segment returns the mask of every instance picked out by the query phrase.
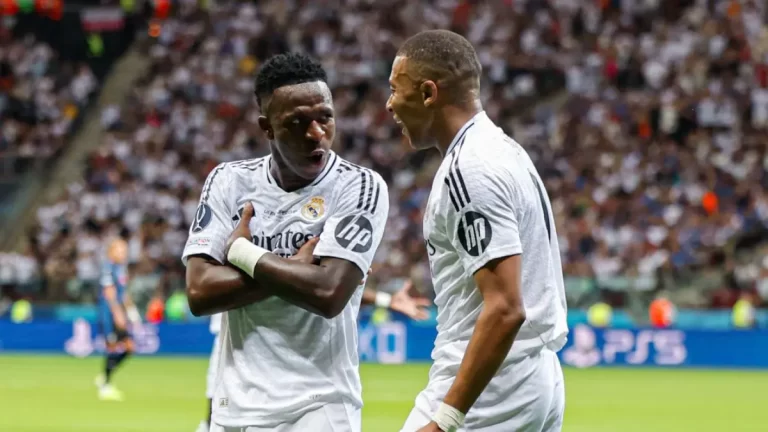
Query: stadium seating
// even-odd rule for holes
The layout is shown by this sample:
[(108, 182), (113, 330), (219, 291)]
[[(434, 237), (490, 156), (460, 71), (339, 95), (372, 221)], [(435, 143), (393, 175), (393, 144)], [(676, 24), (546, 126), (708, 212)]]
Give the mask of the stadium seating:
[(102, 236), (124, 230), (131, 232), (131, 258), (138, 291), (150, 297), (157, 288), (169, 292), (184, 286), (180, 257), (203, 179), (218, 162), (263, 155), (269, 150), (256, 122), (258, 110), (252, 97), (252, 78), (261, 60), (285, 50), (306, 50), (322, 60), (328, 70), (338, 116), (336, 150), (357, 163), (374, 168), (387, 179), (393, 199), (388, 231), (376, 259), (372, 282), (385, 290), (410, 277), (427, 293), (430, 281), (421, 236), (421, 214), (437, 161), (435, 154), (410, 154), (384, 107), (390, 62), (403, 38), (425, 28), (450, 28), (462, 32), (476, 45), (485, 73), (482, 94), (487, 112), (531, 152), (544, 178), (556, 218), (571, 305), (585, 305), (602, 298), (615, 305), (647, 304), (660, 290), (683, 306), (732, 306), (737, 292), (763, 286), (768, 278), (756, 250), (764, 244), (768, 213), (766, 131), (768, 124), (768, 32), (752, 3), (722, 2), (709, 11), (697, 1), (631, 2), (582, 0), (469, 2), (446, 0), (444, 1), (341, 1), (344, 14), (314, 2), (260, 2), (201, 11), (189, 5), (162, 24), (159, 36), (146, 47), (153, 65), (122, 107), (109, 107), (102, 117), (107, 136), (102, 148), (92, 156), (85, 178), (56, 203), (38, 211), (39, 226), (30, 238), (31, 250), (46, 281), (45, 298), (86, 300), (98, 275), (98, 253)]

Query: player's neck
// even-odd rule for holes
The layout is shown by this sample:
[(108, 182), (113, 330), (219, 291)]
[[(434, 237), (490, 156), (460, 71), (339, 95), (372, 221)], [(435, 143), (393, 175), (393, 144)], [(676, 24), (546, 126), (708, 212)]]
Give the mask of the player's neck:
[(441, 115), (436, 118), (434, 124), (434, 131), (433, 135), (437, 142), (437, 149), (444, 158), (448, 149), (456, 136), (464, 126), (476, 115), (483, 110), (478, 100), (468, 105), (467, 107), (450, 105), (443, 107)]
[(270, 165), (270, 173), (280, 188), (287, 192), (295, 191), (304, 187), (312, 183), (315, 179), (306, 179), (298, 176), (291, 172), (289, 168), (283, 164), (273, 152), (272, 160), (275, 162)]

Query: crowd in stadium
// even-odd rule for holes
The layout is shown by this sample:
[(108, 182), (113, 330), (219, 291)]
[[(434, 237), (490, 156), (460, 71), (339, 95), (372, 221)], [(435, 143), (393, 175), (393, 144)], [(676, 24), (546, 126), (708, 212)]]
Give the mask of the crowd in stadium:
[(67, 136), (79, 114), (97, 88), (98, 83), (87, 65), (78, 65), (58, 57), (51, 47), (29, 35), (20, 39), (14, 39), (9, 32), (0, 31), (0, 116), (2, 120), (0, 134), (0, 176), (8, 176), (35, 168), (34, 162), (51, 158), (65, 145)]
[[(488, 115), (512, 134), (533, 156), (551, 197), (559, 233), (569, 295), (577, 301), (603, 296), (613, 303), (626, 304), (628, 291), (655, 293), (662, 289), (687, 306), (729, 306), (746, 292), (757, 302), (768, 301), (768, 264), (753, 258), (766, 254), (752, 253), (739, 262), (728, 246), (746, 233), (762, 233), (768, 225), (768, 34), (765, 5), (756, 1), (609, 1), (581, 0), (470, 2), (453, 0), (405, 1), (348, 0), (332, 2), (260, 2), (219, 6), (205, 13), (189, 5), (163, 24), (161, 34), (146, 48), (152, 66), (122, 106), (107, 107), (102, 116), (106, 142), (90, 159), (85, 178), (58, 201), (40, 209), (23, 253), (0, 254), (1, 283), (22, 285), (39, 277), (45, 278), (45, 298), (62, 301), (94, 298), (104, 237), (121, 234), (130, 239), (134, 290), (148, 296), (183, 288), (183, 269), (180, 258), (204, 178), (218, 162), (265, 155), (269, 149), (256, 121), (259, 111), (252, 97), (253, 76), (261, 61), (273, 54), (290, 50), (306, 50), (321, 60), (328, 71), (336, 109), (338, 136), (335, 149), (348, 159), (379, 171), (388, 183), (393, 202), (385, 236), (370, 280), (384, 290), (409, 277), (428, 296), (430, 280), (421, 233), (422, 212), (439, 155), (411, 154), (385, 107), (391, 61), (402, 39), (425, 28), (450, 28), (465, 34), (477, 48), (485, 73), (483, 101)], [(34, 81), (39, 108), (53, 116), (18, 139), (18, 121), (3, 119), (1, 149), (47, 146), (68, 114), (63, 105), (72, 97), (75, 104), (96, 85), (86, 78), (48, 79), (49, 93), (39, 91), (50, 52), (21, 40), (3, 49), (1, 58), (28, 58), (28, 70), (14, 64), (13, 91), (21, 92)], [(70, 82), (69, 91), (55, 91), (58, 82)]]

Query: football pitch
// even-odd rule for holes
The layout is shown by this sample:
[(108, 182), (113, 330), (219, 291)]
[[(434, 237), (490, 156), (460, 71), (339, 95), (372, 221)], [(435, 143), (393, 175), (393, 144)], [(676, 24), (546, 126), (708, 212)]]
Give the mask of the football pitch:
[[(133, 358), (116, 374), (115, 383), (127, 396), (123, 403), (97, 401), (93, 379), (103, 363), (99, 358), (78, 359), (66, 357), (0, 355), (0, 432), (193, 432), (205, 412), (204, 389), (206, 360), (201, 358)], [(768, 372), (642, 369), (566, 369), (567, 408), (564, 432), (724, 431), (735, 432), (768, 430)], [(401, 365), (382, 365), (364, 364), (361, 368), (364, 389), (363, 432), (397, 432), (411, 407), (415, 396), (425, 383), (429, 366), (423, 364)]]

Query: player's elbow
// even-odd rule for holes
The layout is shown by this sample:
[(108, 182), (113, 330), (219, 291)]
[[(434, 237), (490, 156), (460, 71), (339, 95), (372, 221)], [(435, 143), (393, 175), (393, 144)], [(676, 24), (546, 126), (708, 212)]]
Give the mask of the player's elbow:
[(186, 284), (186, 294), (190, 311), (195, 317), (209, 316), (218, 312), (214, 306), (210, 294), (210, 289), (207, 289), (205, 278), (202, 277), (198, 279), (187, 279)]
[(347, 304), (341, 299), (337, 289), (329, 288), (328, 289), (322, 290), (319, 296), (317, 304), (318, 313), (323, 317), (327, 319), (331, 319), (341, 314)]
[(516, 333), (523, 325), (526, 319), (526, 314), (523, 305), (515, 302), (500, 302), (491, 307), (491, 312), (496, 318), (496, 322), (499, 329), (503, 331)]
[(199, 283), (192, 283), (187, 280), (186, 293), (190, 311), (194, 317), (199, 317), (213, 314), (212, 313), (207, 306), (206, 297), (204, 291)]

